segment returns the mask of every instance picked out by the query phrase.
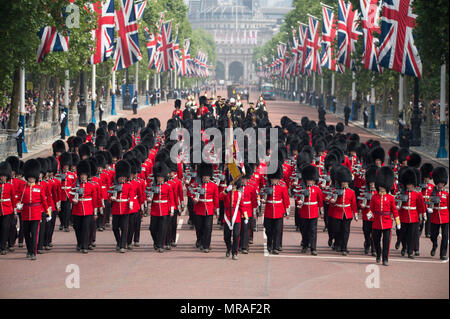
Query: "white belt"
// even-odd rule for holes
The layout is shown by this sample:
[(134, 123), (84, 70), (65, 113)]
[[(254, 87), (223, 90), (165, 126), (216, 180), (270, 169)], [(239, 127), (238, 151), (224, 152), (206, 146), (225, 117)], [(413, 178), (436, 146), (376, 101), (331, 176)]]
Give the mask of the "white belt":
[(337, 204), (334, 206), (345, 208), (343, 207), (348, 207), (351, 205), (349, 204)]
[(282, 203), (281, 199), (280, 201), (275, 201), (267, 200), (267, 203), (274, 204), (281, 204)]
[(130, 200), (128, 199), (117, 199), (114, 201), (119, 202), (127, 202)]
[(106, 189), (106, 186), (101, 186), (102, 189)]
[(319, 202), (304, 202), (303, 205), (315, 205)]
[(213, 202), (213, 199), (199, 199), (200, 202)]
[(416, 210), (416, 207), (404, 206), (402, 206), (401, 209), (410, 210)]
[(443, 207), (435, 207), (432, 209), (442, 210), (443, 209), (447, 209), (447, 207), (445, 206)]
[(165, 200), (154, 200), (153, 203), (161, 204), (162, 203), (166, 203), (169, 201)]
[(7, 202), (11, 200), (10, 198), (6, 199), (0, 199), (0, 202)]
[(91, 198), (82, 198), (77, 201), (88, 201), (93, 199)]
[(242, 204), (247, 205), (251, 204), (251, 201), (243, 201)]
[(60, 188), (65, 190), (66, 189), (71, 189), (71, 187), (68, 187), (64, 186), (62, 187)]

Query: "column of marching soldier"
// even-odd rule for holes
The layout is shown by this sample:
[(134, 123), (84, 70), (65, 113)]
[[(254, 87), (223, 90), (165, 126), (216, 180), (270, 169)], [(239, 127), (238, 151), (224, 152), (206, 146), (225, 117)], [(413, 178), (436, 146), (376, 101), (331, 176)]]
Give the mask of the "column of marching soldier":
[[(323, 118), (316, 123), (304, 116), (298, 124), (286, 116), (281, 119), (281, 126), (271, 127), (264, 101), (260, 98), (255, 108), (251, 102), (246, 113), (239, 99), (208, 98), (201, 96), (198, 104), (190, 97), (182, 112), (180, 99), (175, 102), (175, 109), (164, 133), (160, 128), (160, 120), (153, 118), (146, 124), (141, 118), (129, 120), (121, 118), (116, 122), (100, 122), (98, 129), (92, 124), (67, 139), (68, 151), (63, 140), (53, 142), (53, 156), (28, 160), (24, 163), (12, 155), (0, 164), (0, 247), (2, 255), (14, 251), (16, 238), (21, 248), (25, 239), (28, 259), (35, 260), (37, 255), (51, 249), (53, 232), (58, 215), (61, 231), (68, 231), (71, 224), (76, 232), (76, 250), (86, 253), (96, 246), (96, 232), (109, 227), (112, 215), (112, 228), (116, 241), (116, 250), (122, 253), (139, 246), (141, 221), (150, 212), (150, 230), (155, 250), (162, 252), (176, 246), (177, 217), (184, 211), (184, 188), (187, 196), (188, 223), (196, 232), (196, 247), (207, 254), (210, 250), (213, 217), (218, 214), (218, 223), (223, 230), (227, 256), (237, 260), (237, 252), (248, 253), (258, 217), (263, 212), (268, 252), (278, 255), (282, 249), (283, 221), (291, 213), (290, 196), (294, 199), (295, 226), (301, 233), (301, 254), (310, 249), (312, 255), (317, 255), (317, 222), (322, 217), (325, 223), (324, 232), (328, 231), (328, 247), (347, 256), (351, 221), (361, 219), (364, 236), (364, 253), (376, 257), (376, 261), (388, 266), (391, 232), (394, 223), (397, 235), (396, 250), (402, 246), (401, 254), (412, 258), (419, 255), (419, 239), (423, 230), (433, 243), (431, 255), (435, 256), (441, 232), (440, 259), (447, 260), (449, 193), (444, 189), (449, 177), (446, 168), (423, 164), (419, 155), (394, 146), (388, 152), (388, 163), (385, 163), (385, 151), (375, 139), (361, 143), (357, 134), (344, 134), (344, 124), (327, 125)], [(257, 163), (249, 163), (248, 155), (249, 141), (245, 143), (241, 178), (233, 180), (225, 164), (190, 164), (184, 160), (187, 154), (192, 160), (194, 151), (192, 147), (185, 153), (180, 153), (176, 162), (171, 161), (170, 150), (179, 141), (168, 138), (173, 129), (183, 127), (188, 131), (192, 142), (194, 119), (201, 119), (201, 151), (213, 141), (203, 131), (216, 126), (223, 132), (228, 126), (258, 129), (277, 129), (278, 151), (271, 152), (268, 140), (265, 153), (257, 156)], [(267, 167), (276, 161), (276, 173), (266, 174)]]

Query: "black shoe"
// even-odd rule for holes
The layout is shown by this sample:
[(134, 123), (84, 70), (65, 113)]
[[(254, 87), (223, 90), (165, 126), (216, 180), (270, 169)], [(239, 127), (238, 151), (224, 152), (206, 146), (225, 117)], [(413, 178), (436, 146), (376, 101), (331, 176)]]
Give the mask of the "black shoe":
[(384, 266), (388, 266), (388, 261), (386, 260), (384, 260), (383, 263)]
[(120, 251), (120, 247), (118, 246), (116, 246), (116, 251)]
[(349, 255), (348, 254), (348, 252), (346, 251), (342, 251), (342, 255), (345, 256)]
[(88, 250), (86, 249), (82, 249), (82, 251), (80, 251), (84, 254), (87, 254), (88, 252)]
[(158, 251), (159, 253), (163, 253), (164, 251), (164, 249), (163, 248), (159, 248)]
[(94, 245), (88, 245), (88, 250), (94, 250)]
[(430, 251), (431, 256), (435, 256), (436, 248), (432, 248), (431, 253)]
[(47, 245), (48, 246), (44, 246), (44, 249), (47, 250), (51, 250), (51, 247)]
[(49, 247), (53, 247), (53, 244), (51, 243), (48, 244)]
[(253, 240), (249, 240), (249, 244), (253, 244)]
[(448, 259), (448, 257), (446, 256), (442, 256), (441, 255), (440, 260), (447, 261)]
[(135, 247), (139, 247), (141, 245), (137, 242), (135, 242), (134, 245)]
[(415, 256), (420, 256), (420, 252), (419, 251), (415, 251)]
[(18, 246), (19, 248), (23, 248), (23, 243), (19, 243)]
[(64, 232), (70, 232), (69, 228), (64, 228)]
[(165, 250), (171, 250), (171, 246), (170, 245), (166, 245), (165, 248)]
[(234, 260), (238, 260), (238, 259), (237, 255), (233, 255), (232, 258)]
[(244, 249), (242, 251), (243, 254), (248, 254), (248, 250)]
[(30, 258), (31, 256), (31, 254), (27, 252), (26, 257), (26, 258)]
[(396, 242), (395, 245), (395, 249), (398, 250), (400, 246), (400, 242)]
[(60, 232), (61, 231), (63, 230), (63, 226), (61, 224), (59, 227)]
[(329, 239), (328, 242), (328, 246), (331, 247), (332, 245), (332, 239)]
[(377, 255), (375, 254), (377, 253), (373, 252), (370, 254), (374, 257)]
[(231, 251), (227, 251), (226, 253), (226, 257), (229, 257), (231, 253)]
[(369, 253), (369, 249), (365, 249), (364, 252), (365, 255), (368, 255)]
[(268, 252), (269, 254), (273, 252), (272, 251), (271, 249), (268, 249)]
[(323, 232), (327, 232), (328, 231), (327, 227), (324, 227), (323, 230)]
[(274, 249), (272, 253), (275, 255), (278, 255), (280, 252), (280, 250)]
[(125, 248), (120, 248), (119, 251), (121, 253), (125, 253), (126, 252)]
[(177, 244), (174, 242), (172, 242), (171, 245), (173, 247), (177, 247)]
[(1, 250), (0, 254), (2, 255), (6, 255), (7, 254), (6, 250)]
[(102, 232), (103, 232), (103, 228), (101, 227), (100, 226), (97, 230), (97, 231)]
[(36, 255), (35, 254), (31, 254), (30, 259), (32, 260), (36, 260)]
[(154, 249), (154, 250), (158, 250), (158, 248), (156, 244), (153, 245)]
[(406, 251), (407, 250), (403, 249), (401, 251), (401, 256), (405, 256)]
[(204, 249), (203, 250), (204, 253), (209, 253), (210, 251), (210, 249), (208, 248), (206, 248)]
[(431, 237), (430, 234), (426, 234), (426, 236), (425, 234), (426, 238), (430, 238)]
[(133, 248), (131, 244), (129, 245), (127, 245), (127, 249), (131, 251), (133, 250)]
[(316, 256), (317, 256), (317, 254), (316, 250), (312, 250), (314, 251), (311, 251), (311, 255)]
[(279, 251), (281, 251), (279, 252), (283, 251), (283, 248), (280, 246), (278, 250)]
[(380, 255), (379, 257), (378, 255), (376, 258), (376, 263), (380, 263), (381, 259)]
[(77, 246), (76, 249), (77, 251), (81, 251), (81, 247), (79, 246)]
[(37, 250), (37, 254), (43, 254), (43, 251), (41, 250)]
[(302, 247), (301, 252), (302, 253), (306, 253), (307, 252), (307, 248), (306, 247)]
[(200, 247), (200, 242), (198, 241), (197, 240), (195, 245), (197, 249), (198, 248)]
[(411, 259), (415, 259), (414, 255), (412, 254), (408, 254), (408, 258)]

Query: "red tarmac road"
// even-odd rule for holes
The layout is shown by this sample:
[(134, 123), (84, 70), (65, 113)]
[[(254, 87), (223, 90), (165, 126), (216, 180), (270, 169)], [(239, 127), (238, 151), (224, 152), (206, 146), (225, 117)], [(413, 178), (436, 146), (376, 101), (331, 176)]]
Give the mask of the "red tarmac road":
[[(102, 232), (97, 232), (97, 248), (85, 255), (75, 251), (75, 234), (72, 228), (69, 233), (58, 231), (59, 219), (56, 223), (53, 249), (38, 256), (36, 262), (25, 259), (26, 249), (16, 247), (16, 251), (0, 257), (0, 298), (234, 298), (418, 298), (449, 298), (449, 263), (430, 256), (431, 241), (423, 235), (420, 242), (420, 256), (413, 260), (401, 256), (400, 251), (394, 249), (395, 235), (393, 230), (389, 267), (375, 266), (375, 258), (363, 255), (363, 244), (362, 221), (352, 222), (349, 244), (350, 254), (346, 257), (332, 251), (327, 245), (328, 235), (322, 232), (324, 220), (319, 220), (318, 231), (318, 257), (300, 253), (301, 234), (295, 231), (293, 214), (285, 221), (283, 240), (283, 250), (279, 256), (269, 255), (265, 249), (265, 238), (262, 226), (262, 216), (258, 221), (258, 229), (248, 255), (239, 254), (239, 260), (235, 261), (225, 257), (225, 246), (222, 232), (215, 223), (212, 235), (212, 250), (208, 255), (195, 249), (195, 231), (190, 229), (185, 215), (179, 217), (178, 246), (161, 254), (154, 251), (149, 229), (149, 217), (144, 218), (141, 230), (141, 247), (124, 254), (115, 252), (115, 242), (111, 227)], [(268, 101), (271, 122), (275, 125), (279, 124), (279, 120), (284, 114), (299, 122), (303, 115), (317, 121), (317, 110), (288, 101)], [(159, 117), (164, 127), (173, 110), (172, 101), (141, 110), (137, 113), (146, 121), (152, 117)], [(67, 278), (75, 274), (71, 265), (76, 265), (79, 270), (79, 288), (66, 287)], [(350, 126), (347, 130), (359, 133), (363, 141), (375, 137), (361, 129)], [(327, 122), (335, 123), (339, 120), (332, 115), (327, 115)], [(375, 285), (379, 288), (367, 288), (367, 283)], [(123, 112), (128, 118), (132, 117), (131, 112)], [(390, 147), (389, 143), (383, 142), (383, 147)], [(377, 274), (379, 280), (370, 280)]]

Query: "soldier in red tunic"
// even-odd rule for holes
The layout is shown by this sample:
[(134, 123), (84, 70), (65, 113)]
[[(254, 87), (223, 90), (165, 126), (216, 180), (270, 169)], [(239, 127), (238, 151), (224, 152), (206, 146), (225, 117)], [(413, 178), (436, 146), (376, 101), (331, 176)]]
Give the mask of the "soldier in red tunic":
[(363, 227), (362, 226), (365, 241), (364, 242), (364, 253), (367, 255), (370, 249), (372, 256), (376, 256), (375, 253), (375, 249), (372, 236), (373, 213), (370, 208), (371, 200), (373, 195), (377, 193), (376, 189), (375, 184), (378, 168), (373, 166), (368, 168), (365, 174), (366, 188), (364, 193), (360, 193), (359, 200), (359, 214), (362, 215)]
[(177, 99), (175, 101), (175, 106), (174, 104), (175, 109), (172, 114), (172, 118), (178, 118), (179, 120), (183, 120), (183, 110), (182, 112), (180, 108), (181, 106), (181, 100)]
[(76, 180), (76, 175), (69, 170), (72, 166), (72, 154), (67, 152), (61, 153), (60, 162), (60, 169), (56, 176), (60, 181), (59, 196), (61, 203), (61, 210), (59, 214), (59, 218), (60, 222), (59, 230), (63, 230), (69, 233), (69, 222), (71, 214), (71, 200), (69, 194)]
[(253, 223), (252, 221), (256, 216), (257, 206), (258, 208), (257, 199), (257, 190), (249, 181), (253, 174), (253, 166), (251, 165), (245, 164), (245, 175), (241, 177), (242, 191), (242, 197), (241, 206), (242, 212), (246, 214), (248, 218), (248, 222), (241, 223), (241, 231), (240, 238), (239, 249), (243, 254), (247, 254), (249, 249), (249, 238), (253, 239), (253, 231), (252, 227)]
[(448, 180), (448, 171), (443, 167), (438, 167), (433, 170), (432, 176), (435, 186), (430, 197), (430, 201), (433, 202), (433, 213), (430, 214), (431, 229), (430, 230), (431, 234), (430, 238), (433, 244), (433, 247), (431, 253), (433, 257), (438, 246), (438, 236), (440, 230), (442, 236), (440, 250), (440, 259), (445, 261), (448, 260), (447, 253), (448, 240), (449, 222), (449, 193), (444, 188)]
[(46, 228), (46, 232), (44, 238), (44, 246), (46, 250), (50, 250), (53, 245), (52, 242), (52, 238), (55, 226), (56, 216), (61, 210), (61, 202), (60, 197), (61, 181), (58, 179), (56, 177), (58, 170), (58, 164), (57, 160), (53, 157), (48, 157), (47, 159), (50, 163), (48, 172), (49, 176), (48, 181), (50, 188), (51, 196), (55, 205), (52, 210), (52, 218), (49, 224)]
[[(434, 185), (432, 182), (432, 172), (434, 168), (431, 163), (424, 163), (420, 169), (421, 180), (422, 178), (421, 185), (421, 189), (423, 197), (425, 202), (429, 202), (432, 191), (433, 191)], [(427, 212), (427, 217), (425, 222), (422, 227), (425, 228), (425, 234), (426, 238), (430, 238), (430, 219), (432, 211), (433, 211), (429, 204), (426, 204)], [(423, 229), (419, 229), (420, 234), (418, 235), (420, 236)]]
[[(394, 196), (386, 192), (391, 189), (394, 182), (394, 173), (390, 167), (381, 167), (376, 176), (375, 185), (378, 192), (371, 197), (370, 210), (372, 214), (369, 215), (369, 220), (373, 220), (372, 228), (372, 235), (376, 253), (376, 260), (378, 264), (382, 257), (383, 265), (388, 266), (388, 262), (390, 243), (392, 224), (392, 216), (395, 220), (397, 229), (401, 229), (400, 220), (396, 207)], [(383, 240), (383, 247), (381, 250), (381, 240)]]
[(11, 223), (11, 219), (14, 218), (14, 210), (16, 206), (16, 201), (14, 187), (9, 181), (11, 177), (11, 167), (9, 163), (5, 162), (1, 162), (0, 165), (0, 251), (1, 255), (6, 255), (7, 241), (9, 236), (9, 232)]

